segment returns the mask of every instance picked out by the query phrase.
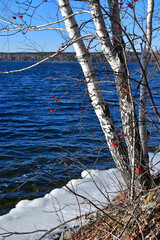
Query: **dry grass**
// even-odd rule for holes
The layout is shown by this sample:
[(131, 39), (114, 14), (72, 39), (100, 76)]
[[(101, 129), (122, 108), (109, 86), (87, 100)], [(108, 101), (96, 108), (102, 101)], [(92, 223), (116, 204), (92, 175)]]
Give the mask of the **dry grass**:
[(110, 216), (116, 220), (114, 221), (112, 220), (103, 213), (99, 212), (89, 215), (87, 219), (87, 223), (82, 227), (72, 232), (68, 238), (66, 234), (66, 237), (62, 239), (75, 240), (107, 240), (112, 239), (133, 240), (138, 240), (149, 239), (160, 240), (160, 185), (153, 190), (144, 192), (143, 195), (140, 196), (131, 204), (126, 194), (122, 193), (117, 197), (107, 206), (103, 210)]

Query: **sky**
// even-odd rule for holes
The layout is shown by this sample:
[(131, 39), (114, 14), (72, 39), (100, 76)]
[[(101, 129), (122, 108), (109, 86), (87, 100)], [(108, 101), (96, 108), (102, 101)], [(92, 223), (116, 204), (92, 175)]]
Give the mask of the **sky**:
[[(0, 30), (1, 28), (0, 37), (0, 52), (26, 52), (24, 51), (33, 52), (41, 51), (48, 52), (54, 52), (58, 50), (61, 46), (65, 40), (62, 38), (66, 38), (69, 36), (63, 32), (60, 32), (52, 30), (31, 32), (29, 31), (18, 32), (14, 35), (12, 31), (2, 32), (3, 28), (8, 29), (11, 27), (8, 22), (7, 24), (0, 20)], [(56, 0), (32, 0), (29, 8), (26, 0), (21, 1), (11, 0), (8, 1), (2, 0), (0, 2), (0, 18), (5, 19), (17, 25), (31, 26), (35, 26), (58, 20), (57, 19), (58, 5)], [(123, 0), (124, 4), (121, 9), (122, 11), (122, 21), (125, 27), (132, 33), (133, 29), (133, 18), (129, 16), (133, 16), (133, 10), (127, 6), (129, 1)], [(147, 4), (147, 0), (139, 0), (135, 3), (135, 8), (136, 14), (138, 19), (142, 19), (146, 14)], [(75, 12), (77, 9), (82, 8), (88, 9), (87, 4), (88, 3), (76, 1), (71, 0), (71, 4)], [(86, 20), (90, 18), (90, 14), (82, 14), (76, 17), (79, 25)], [(93, 33), (95, 32), (93, 28), (90, 27), (94, 26), (89, 22), (88, 26), (83, 33)], [(155, 36), (157, 37), (153, 40), (153, 47), (158, 46), (159, 49), (159, 36)], [(158, 4), (157, 0), (155, 2), (155, 15), (157, 14), (158, 8)], [(100, 46), (97, 46), (93, 49), (100, 51)], [(107, 8), (105, 5), (107, 1), (101, 0), (101, 5), (102, 3)], [(71, 47), (66, 50), (69, 51), (73, 51), (73, 47)], [(145, 29), (145, 25), (140, 21), (141, 26)], [(127, 15), (123, 15), (123, 14), (127, 9)], [(61, 27), (64, 27), (64, 24), (61, 24)], [(60, 14), (58, 14), (58, 17), (61, 18)], [(139, 33), (138, 28), (135, 30)], [(160, 22), (158, 19), (158, 25)], [(108, 22), (108, 19), (105, 21)], [(55, 26), (58, 27), (58, 25)]]
[[(1, 42), (0, 52), (15, 52), (34, 51), (32, 52), (41, 51), (54, 51), (58, 48), (62, 41), (60, 35), (55, 31), (50, 31), (29, 32), (20, 32), (10, 36), (0, 36)], [(23, 4), (17, 4), (12, 0), (11, 5), (5, 6), (7, 14), (3, 14), (4, 10), (2, 13), (2, 16), (9, 21), (13, 23), (18, 25), (23, 24), (26, 26), (35, 26), (47, 23), (56, 20), (56, 15), (57, 7), (54, 2), (45, 2), (36, 9), (34, 8), (29, 9), (26, 14), (25, 12)], [(31, 5), (36, 6), (42, 1), (36, 0)], [(32, 15), (34, 10), (36, 10), (33, 17), (27, 15)], [(22, 19), (18, 16), (23, 16)], [(17, 19), (13, 19), (14, 16)], [(4, 35), (8, 35), (9, 32), (6, 34)], [(2, 6), (2, 1), (1, 4)]]

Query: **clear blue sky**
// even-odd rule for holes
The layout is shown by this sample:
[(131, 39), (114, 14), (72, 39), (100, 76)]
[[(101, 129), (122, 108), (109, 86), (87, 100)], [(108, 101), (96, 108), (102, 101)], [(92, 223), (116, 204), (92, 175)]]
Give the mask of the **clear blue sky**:
[[(54, 51), (58, 48), (62, 41), (60, 35), (56, 32), (51, 30), (49, 31), (29, 32), (25, 33), (25, 34), (21, 32), (11, 36), (0, 36), (0, 52), (35, 51)], [(27, 8), (22, 4), (21, 5), (14, 3), (17, 2), (12, 0), (10, 4), (4, 5), (1, 0), (0, 5), (5, 8), (0, 14), (6, 19), (16, 24), (27, 23), (26, 25), (34, 26), (44, 24), (48, 22), (55, 21), (56, 19), (56, 13), (57, 9), (56, 2), (49, 1), (44, 3), (36, 9), (33, 18), (29, 17), (28, 14), (32, 15), (34, 8), (30, 8), (26, 15), (24, 8)], [(32, 3), (33, 6), (37, 6), (42, 0), (33, 0)], [(23, 16), (23, 19), (19, 18), (19, 14)], [(11, 18), (16, 16), (16, 19)], [(25, 1), (20, 1), (21, 3)]]
[[(2, 36), (2, 32), (0, 35), (0, 52), (4, 52), (35, 51), (33, 52), (40, 51), (46, 51), (46, 52), (50, 51), (54, 52), (59, 48), (64, 41), (60, 33), (52, 30), (35, 32), (28, 32), (24, 34), (21, 32), (11, 36)], [(26, 23), (28, 25), (34, 26), (57, 20), (57, 10), (58, 8), (56, 0), (49, 0), (41, 5), (42, 0), (32, 0), (32, 6), (40, 5), (36, 10), (32, 19), (28, 15), (28, 14), (32, 15), (34, 8), (30, 8), (25, 14), (25, 10), (28, 6), (22, 4), (27, 1), (20, 1), (21, 4), (17, 4), (15, 0), (6, 1), (2, 0), (0, 2), (0, 16), (16, 24)], [(144, 14), (147, 7), (147, 0), (139, 0), (136, 3), (136, 11), (139, 15), (136, 16), (140, 18), (145, 15)], [(87, 4), (83, 2), (71, 1), (71, 2), (74, 7), (74, 11), (76, 11), (76, 8), (83, 7), (87, 8)], [(86, 19), (86, 15), (81, 15), (77, 17), (79, 25)], [(131, 27), (133, 20), (126, 20), (126, 27)], [(159, 46), (159, 38), (156, 38), (152, 43)], [(126, 7), (128, 2), (124, 0), (124, 7)], [(155, 8), (157, 12), (158, 6), (157, 0)], [(128, 8), (128, 12), (132, 14), (132, 9)], [(0, 28), (3, 29), (5, 24), (1, 24), (1, 22)], [(73, 51), (72, 46), (66, 51)], [(101, 0), (102, 3), (107, 1)], [(19, 18), (22, 14), (23, 18)], [(16, 19), (11, 18), (16, 16)], [(89, 29), (90, 33), (93, 31)], [(64, 35), (67, 36), (67, 34)]]

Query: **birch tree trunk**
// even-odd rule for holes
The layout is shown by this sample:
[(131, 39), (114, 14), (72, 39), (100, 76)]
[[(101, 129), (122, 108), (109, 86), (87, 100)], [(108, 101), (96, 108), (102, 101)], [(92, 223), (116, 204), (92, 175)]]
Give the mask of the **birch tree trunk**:
[(113, 39), (111, 44), (108, 32), (106, 28), (101, 7), (98, 0), (89, 0), (91, 11), (96, 28), (96, 32), (98, 37), (104, 54), (113, 71), (115, 79), (119, 101), (124, 134), (127, 146), (128, 152), (129, 161), (131, 172), (132, 178), (131, 183), (133, 187), (134, 183), (134, 180), (136, 185), (140, 185), (139, 180), (139, 174), (135, 170), (136, 168), (140, 168), (142, 173), (141, 178), (141, 186), (148, 187), (150, 187), (151, 179), (150, 174), (146, 173), (145, 162), (143, 155), (138, 126), (138, 121), (136, 116), (135, 109), (134, 99), (133, 99), (130, 85), (129, 72), (126, 61), (125, 46), (122, 34), (120, 17), (119, 13), (118, 0), (108, 0), (109, 8), (109, 14), (111, 23), (111, 27)]
[[(126, 59), (124, 51), (124, 45), (122, 37), (122, 32), (118, 30), (113, 20), (112, 28), (115, 32), (117, 31), (116, 40), (118, 44), (111, 43), (108, 33), (106, 29), (99, 3), (97, 0), (90, 0), (91, 11), (94, 21), (98, 38), (101, 44), (103, 52), (114, 73), (119, 100), (122, 120), (123, 124), (124, 134), (126, 137), (127, 149), (118, 135), (116, 127), (111, 117), (110, 111), (103, 98), (103, 96), (99, 86), (97, 77), (91, 61), (90, 55), (83, 43), (77, 23), (73, 15), (71, 17), (72, 10), (68, 0), (56, 0), (58, 1), (62, 16), (66, 20), (64, 20), (66, 28), (75, 49), (76, 55), (84, 74), (87, 84), (89, 94), (96, 114), (100, 122), (101, 127), (105, 135), (108, 146), (117, 167), (120, 171), (129, 189), (134, 182), (133, 179), (135, 179), (135, 184), (140, 188), (149, 188), (151, 182), (150, 175), (145, 173), (142, 161), (142, 156), (141, 145), (139, 139), (138, 123), (135, 112), (134, 103), (132, 97), (129, 80), (129, 74), (126, 62)], [(141, 174), (139, 175), (135, 173), (135, 167), (141, 168)], [(119, 3), (117, 0), (113, 2)], [(116, 16), (118, 16), (116, 11)]]
[[(154, 8), (154, 0), (149, 0), (148, 3), (147, 15), (146, 30), (146, 40), (144, 49), (142, 45), (141, 62), (143, 69), (143, 73), (141, 70), (141, 76), (140, 95), (140, 99), (139, 118), (139, 128), (141, 141), (143, 152), (144, 158), (148, 166), (149, 166), (148, 147), (148, 135), (146, 123), (146, 115), (147, 95), (147, 86), (146, 82), (147, 76), (147, 68), (151, 54), (150, 55), (150, 50), (152, 39), (152, 23)], [(145, 73), (145, 77), (144, 75)]]
[(78, 60), (80, 64), (84, 74), (87, 83), (88, 91), (94, 110), (99, 120), (102, 129), (105, 135), (107, 143), (114, 160), (124, 179), (128, 187), (130, 187), (131, 174), (129, 166), (129, 161), (127, 152), (125, 147), (118, 135), (117, 130), (113, 121), (111, 117), (110, 111), (103, 98), (96, 75), (94, 68), (92, 64), (90, 55), (85, 46), (81, 37), (79, 28), (75, 19), (74, 16), (69, 16), (73, 13), (70, 5), (68, 0), (58, 0), (61, 13), (64, 19), (66, 19), (65, 22), (66, 29), (71, 39), (74, 43), (73, 44), (76, 54)]

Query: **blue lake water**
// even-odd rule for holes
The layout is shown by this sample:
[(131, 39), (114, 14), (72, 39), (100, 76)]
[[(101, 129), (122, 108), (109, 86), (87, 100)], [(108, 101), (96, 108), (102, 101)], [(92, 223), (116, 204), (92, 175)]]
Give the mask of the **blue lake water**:
[[(81, 171), (85, 168), (89, 168), (108, 169), (115, 166), (109, 152), (102, 132), (89, 100), (85, 83), (81, 69), (78, 63), (45, 63), (32, 69), (20, 73), (4, 74), (0, 74), (0, 214), (4, 214), (17, 202), (21, 199), (28, 198), (28, 199), (42, 196), (54, 188), (62, 186), (72, 178), (79, 178)], [(95, 66), (98, 70), (98, 77), (101, 83), (105, 98), (110, 108), (115, 122), (121, 131), (121, 125), (114, 82), (108, 82), (105, 73), (105, 69), (100, 62)], [(155, 68), (155, 64), (151, 64), (149, 68), (151, 74), (149, 78), (152, 90), (153, 88), (156, 105), (160, 105), (160, 73), (156, 73), (155, 79), (152, 75)], [(23, 62), (0, 62), (0, 71), (18, 69), (31, 65), (31, 63)], [(139, 82), (139, 70), (136, 63), (129, 64), (131, 73), (133, 89), (136, 91), (138, 84), (135, 80)], [(160, 142), (159, 134), (154, 126), (149, 124), (151, 134), (150, 141), (150, 145), (156, 145)], [(152, 109), (148, 111), (154, 119), (154, 113)], [(113, 80), (112, 74), (108, 77)], [(138, 99), (138, 94), (135, 98)], [(148, 107), (151, 107), (149, 102)]]

